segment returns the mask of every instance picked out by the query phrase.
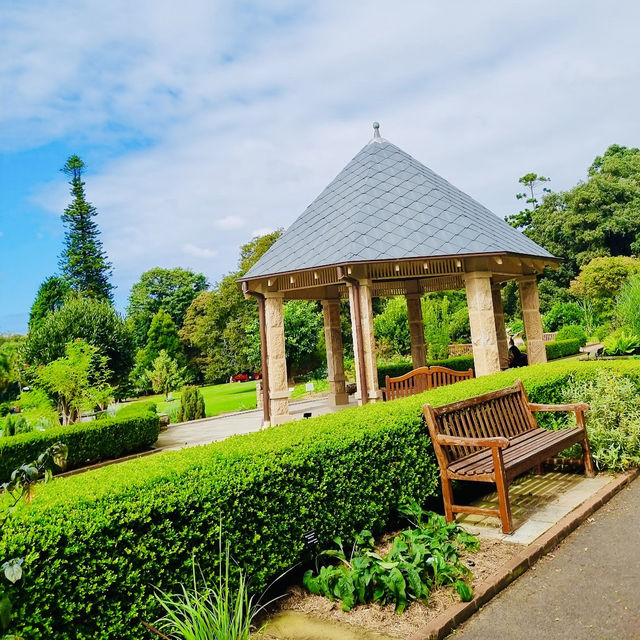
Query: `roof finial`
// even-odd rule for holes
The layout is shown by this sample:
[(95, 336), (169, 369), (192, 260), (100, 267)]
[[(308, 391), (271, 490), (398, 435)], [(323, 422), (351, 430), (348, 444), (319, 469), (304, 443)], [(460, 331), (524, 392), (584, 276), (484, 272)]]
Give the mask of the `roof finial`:
[(379, 138), (381, 137), (379, 132), (380, 124), (376, 121), (373, 122), (374, 134), (374, 138)]

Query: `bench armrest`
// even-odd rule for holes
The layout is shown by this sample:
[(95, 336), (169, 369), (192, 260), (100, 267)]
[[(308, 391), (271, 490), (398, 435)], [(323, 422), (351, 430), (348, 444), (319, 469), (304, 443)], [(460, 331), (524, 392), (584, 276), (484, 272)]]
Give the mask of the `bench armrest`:
[(481, 438), (467, 437), (451, 436), (443, 434), (437, 434), (436, 437), (438, 444), (446, 446), (469, 446), (480, 447), (501, 448), (505, 448), (509, 446), (509, 440), (505, 437), (491, 437)]
[(551, 405), (545, 404), (529, 403), (529, 409), (533, 412), (543, 411), (556, 412), (567, 412), (571, 411), (578, 412), (583, 412), (589, 410), (589, 405), (585, 403), (576, 403), (561, 405)]

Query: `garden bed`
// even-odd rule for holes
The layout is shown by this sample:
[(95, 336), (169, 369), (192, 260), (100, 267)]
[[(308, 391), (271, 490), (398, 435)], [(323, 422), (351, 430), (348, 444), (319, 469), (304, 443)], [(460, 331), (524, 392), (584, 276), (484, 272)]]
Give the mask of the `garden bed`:
[[(342, 611), (340, 601), (332, 601), (322, 596), (314, 595), (299, 586), (293, 586), (287, 590), (287, 596), (279, 601), (270, 612), (264, 640), (291, 640), (308, 636), (294, 635), (294, 625), (298, 630), (300, 626), (299, 615), (288, 616), (292, 612), (304, 615), (316, 620), (353, 627), (356, 632), (364, 629), (375, 632), (384, 631), (385, 636), (402, 638), (406, 638), (415, 633), (448, 609), (459, 604), (460, 600), (455, 591), (449, 587), (438, 589), (432, 593), (428, 603), (413, 601), (402, 614), (396, 614), (394, 604), (383, 605), (376, 604), (360, 605), (348, 612)], [(517, 544), (495, 539), (481, 539), (478, 551), (465, 553), (463, 559), (470, 567), (473, 575), (471, 583), (474, 589), (494, 574), (523, 547)], [(388, 540), (393, 534), (384, 537), (377, 550), (382, 556), (388, 549)], [(331, 640), (330, 629), (334, 626), (330, 624), (325, 639)], [(269, 623), (270, 619), (274, 621), (270, 632)]]

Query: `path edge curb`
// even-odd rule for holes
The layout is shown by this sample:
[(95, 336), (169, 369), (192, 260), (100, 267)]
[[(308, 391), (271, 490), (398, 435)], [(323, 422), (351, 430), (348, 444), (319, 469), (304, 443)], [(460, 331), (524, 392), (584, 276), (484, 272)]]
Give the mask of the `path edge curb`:
[(622, 473), (617, 477), (560, 520), (547, 531), (530, 544), (475, 589), (475, 595), (471, 601), (459, 603), (434, 619), (427, 625), (410, 636), (407, 640), (440, 640), (444, 638), (517, 578), (524, 573), (540, 559), (554, 548), (591, 515), (640, 475), (640, 467)]

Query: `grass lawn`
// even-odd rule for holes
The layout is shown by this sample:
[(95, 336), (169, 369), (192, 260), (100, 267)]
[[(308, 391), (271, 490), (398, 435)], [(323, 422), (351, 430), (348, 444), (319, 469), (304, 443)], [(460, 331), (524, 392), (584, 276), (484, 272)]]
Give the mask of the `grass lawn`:
[[(204, 399), (206, 416), (211, 417), (225, 413), (248, 410), (256, 408), (256, 385), (255, 381), (230, 383), (200, 387)], [(177, 413), (179, 406), (180, 390), (171, 394), (172, 399), (168, 402), (164, 401), (164, 396), (160, 395), (147, 396), (139, 398), (136, 402), (152, 400), (156, 401), (158, 412), (169, 414), (172, 423), (177, 421)], [(305, 383), (296, 384), (291, 395), (292, 399), (310, 397), (312, 393), (316, 393), (328, 391), (328, 382), (324, 380), (314, 380), (314, 392), (306, 392)]]
[[(211, 417), (224, 413), (247, 410), (256, 408), (256, 400), (255, 381), (230, 383), (200, 387), (204, 400), (206, 416)], [(166, 413), (170, 415), (172, 422), (176, 422), (176, 417), (179, 406), (180, 391), (176, 391), (171, 394), (172, 400), (166, 403), (162, 395), (147, 396), (139, 398), (138, 402), (152, 400), (157, 401), (157, 408), (159, 413)]]

